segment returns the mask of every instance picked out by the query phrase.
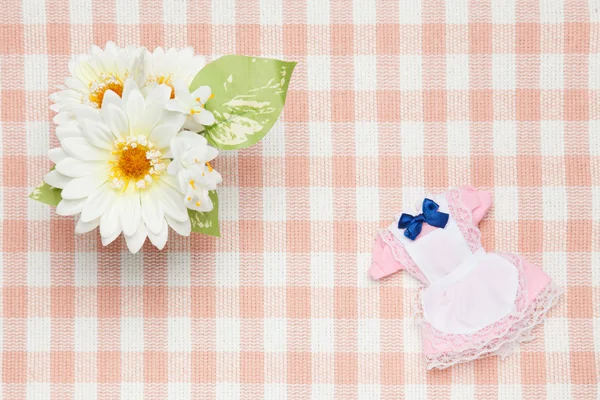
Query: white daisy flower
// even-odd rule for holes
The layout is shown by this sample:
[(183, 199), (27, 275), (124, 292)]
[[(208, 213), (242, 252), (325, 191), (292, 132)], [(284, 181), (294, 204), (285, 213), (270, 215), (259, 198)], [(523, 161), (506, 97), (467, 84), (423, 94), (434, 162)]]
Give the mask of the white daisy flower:
[(211, 111), (205, 109), (205, 103), (209, 100), (214, 97), (209, 86), (202, 86), (190, 93), (188, 86), (184, 81), (180, 80), (174, 81), (175, 98), (168, 101), (167, 105), (167, 109), (185, 114), (187, 116), (185, 128), (196, 131), (202, 131), (205, 126), (209, 126), (215, 124), (215, 118)]
[(171, 99), (175, 98), (174, 82), (178, 80), (183, 81), (185, 85), (189, 86), (196, 75), (206, 64), (205, 57), (198, 55), (194, 55), (194, 51), (192, 47), (188, 47), (181, 50), (171, 48), (166, 51), (161, 47), (157, 47), (153, 52), (148, 55), (148, 59), (146, 65), (146, 84), (149, 89), (158, 84), (164, 84), (171, 87)]
[(184, 200), (186, 207), (196, 211), (207, 212), (213, 210), (213, 204), (209, 196), (209, 190), (215, 190), (218, 184), (222, 182), (222, 177), (217, 171), (213, 169), (209, 162), (218, 156), (218, 150), (208, 145), (206, 139), (202, 136), (190, 131), (184, 131), (171, 141), (171, 150), (173, 159), (168, 168), (169, 174), (176, 176), (179, 183), (179, 189), (185, 195)]
[(84, 233), (99, 227), (103, 245), (107, 245), (123, 233), (129, 250), (134, 253), (140, 250), (147, 236), (157, 248), (162, 249), (167, 241), (169, 226), (184, 237), (190, 234), (191, 226), (178, 180), (167, 173), (169, 161), (172, 156), (169, 146), (180, 130), (185, 118), (182, 114), (165, 111), (165, 105), (170, 97), (171, 89), (165, 85), (158, 85), (144, 97), (135, 81), (130, 78), (123, 83), (122, 98), (111, 89), (104, 92), (100, 108), (80, 107), (74, 109), (75, 120), (64, 121), (56, 128), (61, 147), (49, 151), (49, 156), (56, 164), (56, 168), (45, 176), (45, 180), (49, 185), (62, 189), (62, 200), (55, 209), (59, 215), (81, 215), (75, 229), (77, 233)]
[[(112, 42), (108, 42), (103, 50), (96, 46), (92, 46), (90, 53), (68, 63), (71, 76), (66, 78), (62, 90), (51, 94), (50, 99), (55, 103), (50, 108), (56, 112), (69, 111), (74, 107), (85, 105), (98, 109), (102, 106), (104, 94), (109, 90), (121, 96), (123, 92), (125, 79), (134, 78), (138, 84), (142, 84), (146, 81), (144, 69), (146, 64), (147, 51), (144, 47), (138, 48), (131, 46), (124, 48), (119, 48)], [(66, 119), (65, 115), (59, 117), (57, 122)]]

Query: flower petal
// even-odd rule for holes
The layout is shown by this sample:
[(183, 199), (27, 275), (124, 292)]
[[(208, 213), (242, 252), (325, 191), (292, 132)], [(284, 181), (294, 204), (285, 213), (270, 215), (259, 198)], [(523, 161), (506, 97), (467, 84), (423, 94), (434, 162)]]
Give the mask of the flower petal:
[(85, 222), (89, 222), (96, 219), (100, 221), (100, 217), (104, 214), (113, 201), (113, 192), (109, 185), (105, 183), (89, 196), (81, 214), (81, 220)]
[(136, 190), (132, 189), (127, 193), (123, 194), (119, 208), (121, 227), (125, 235), (133, 235), (136, 231), (141, 223), (141, 209), (139, 193)]
[(62, 148), (58, 147), (59, 148), (54, 148), (48, 151), (48, 156), (53, 163), (57, 164), (64, 160), (68, 158), (68, 155), (64, 152)]
[(208, 86), (201, 86), (193, 92), (192, 91), (191, 96), (194, 100), (199, 98), (200, 102), (203, 104), (207, 102), (208, 101), (211, 94), (211, 88)]
[(214, 115), (209, 111), (205, 109), (201, 109), (203, 110), (199, 113), (194, 115), (194, 117), (195, 121), (205, 126), (209, 126), (214, 124), (216, 120), (215, 119)]
[(100, 222), (100, 232), (101, 236), (106, 237), (112, 237), (116, 232), (117, 236), (122, 231), (120, 227), (119, 215), (119, 211), (118, 207), (120, 202), (119, 196), (115, 196), (112, 203), (101, 217)]
[(99, 223), (100, 223), (100, 219), (99, 218), (88, 222), (83, 221), (80, 219), (76, 225), (75, 228), (75, 233), (80, 234), (86, 233), (91, 231), (98, 227)]
[(131, 253), (137, 253), (141, 248), (143, 244), (146, 239), (148, 233), (145, 225), (140, 222), (138, 227), (136, 231), (131, 235), (125, 235), (126, 242), (128, 248)]
[(60, 173), (56, 170), (52, 170), (44, 176), (44, 181), (49, 185), (53, 187), (62, 189), (71, 182), (72, 178), (66, 176)]
[(94, 174), (83, 177), (72, 179), (63, 189), (61, 195), (63, 199), (80, 199), (88, 196), (95, 191), (95, 189), (104, 184), (107, 180), (106, 174)]
[(79, 160), (88, 161), (96, 161), (100, 160), (104, 161), (109, 159), (111, 155), (107, 150), (91, 145), (84, 137), (74, 137), (61, 140), (62, 149), (70, 156)]
[(157, 183), (156, 188), (152, 191), (156, 193), (156, 198), (158, 201), (165, 214), (178, 221), (183, 222), (187, 219), (189, 219), (183, 200), (183, 195), (173, 187), (163, 182), (163, 179)]
[(113, 105), (108, 104), (106, 107), (102, 106), (101, 113), (106, 124), (112, 133), (118, 138), (123, 138), (129, 136), (129, 121), (127, 116), (125, 112), (121, 109)]
[(146, 190), (141, 192), (141, 205), (142, 209), (141, 211), (142, 219), (146, 225), (148, 229), (149, 233), (158, 234), (160, 233), (164, 220), (164, 212), (159, 202), (154, 199), (154, 195), (151, 190)]
[(87, 198), (82, 198), (84, 199), (80, 199), (72, 200), (62, 199), (59, 203), (56, 208), (56, 214), (63, 216), (70, 216), (78, 214), (82, 211), (87, 200)]
[[(115, 136), (106, 125), (102, 123), (98, 123), (92, 120), (84, 119), (79, 121), (81, 128), (81, 135), (87, 139), (89, 143), (93, 144), (94, 146), (109, 150), (113, 149), (113, 143), (116, 138)], [(57, 136), (58, 134), (58, 127), (57, 129)]]
[(168, 124), (160, 124), (152, 129), (149, 139), (159, 148), (169, 147), (171, 141), (177, 134), (180, 128), (174, 125)]
[(102, 245), (105, 246), (106, 246), (113, 242), (121, 233), (121, 231), (119, 230), (108, 236), (103, 236), (101, 237)]
[(180, 235), (185, 236), (189, 236), (191, 232), (191, 222), (189, 218), (182, 222), (174, 220), (168, 216), (165, 217), (165, 218), (170, 227), (176, 232)]
[(164, 248), (168, 238), (168, 226), (166, 220), (162, 218), (162, 225), (160, 230), (158, 234), (153, 233), (150, 231), (148, 231), (148, 236), (152, 244), (160, 250)]
[(56, 164), (56, 170), (60, 173), (66, 176), (73, 178), (77, 178), (89, 175), (103, 169), (107, 168), (107, 164), (102, 161), (83, 161), (70, 157), (69, 157)]

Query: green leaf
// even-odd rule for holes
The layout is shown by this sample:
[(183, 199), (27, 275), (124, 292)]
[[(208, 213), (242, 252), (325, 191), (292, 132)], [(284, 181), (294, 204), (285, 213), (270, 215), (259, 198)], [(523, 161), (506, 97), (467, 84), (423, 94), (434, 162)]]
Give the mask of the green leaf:
[(190, 86), (190, 92), (201, 86), (210, 86), (214, 97), (206, 103), (205, 108), (214, 114), (216, 121), (214, 125), (205, 127), (206, 136), (210, 143), (221, 149), (237, 149), (249, 147), (262, 139), (275, 123), (283, 108), (291, 75), (296, 63), (272, 59), (250, 57), (234, 55), (228, 55), (211, 62), (198, 73)]
[(200, 212), (188, 209), (188, 213), (190, 218), (192, 232), (197, 232), (217, 237), (220, 237), (220, 233), (218, 217), (218, 199), (216, 191), (210, 191), (209, 194), (214, 206), (212, 211), (208, 212)]
[(37, 201), (53, 206), (57, 206), (62, 199), (61, 195), (62, 189), (56, 188), (51, 186), (44, 182), (43, 182), (35, 188), (29, 197)]

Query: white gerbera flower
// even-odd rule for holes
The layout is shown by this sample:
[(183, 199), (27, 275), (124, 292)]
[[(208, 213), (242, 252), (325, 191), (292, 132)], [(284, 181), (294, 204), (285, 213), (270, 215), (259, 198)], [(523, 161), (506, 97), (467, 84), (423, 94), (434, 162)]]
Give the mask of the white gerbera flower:
[(187, 117), (185, 127), (190, 130), (199, 131), (203, 130), (205, 126), (209, 126), (215, 123), (214, 115), (210, 111), (205, 109), (205, 103), (213, 97), (209, 86), (202, 86), (190, 93), (188, 86), (184, 81), (180, 80), (174, 81), (175, 98), (170, 100), (167, 104), (167, 109), (185, 114)]
[(177, 179), (167, 173), (167, 166), (172, 155), (169, 149), (171, 141), (181, 129), (184, 119), (182, 114), (165, 111), (165, 105), (170, 97), (171, 89), (165, 85), (158, 85), (144, 97), (134, 79), (126, 79), (121, 97), (110, 89), (103, 94), (101, 108), (81, 107), (74, 109), (75, 120), (65, 121), (56, 128), (61, 147), (50, 151), (49, 156), (56, 164), (56, 168), (45, 176), (45, 180), (49, 185), (62, 189), (62, 200), (57, 207), (57, 215), (81, 215), (75, 230), (79, 233), (89, 232), (99, 226), (103, 245), (107, 245), (123, 233), (130, 251), (134, 253), (140, 249), (147, 236), (158, 249), (164, 248), (168, 235), (168, 225), (178, 233), (185, 236), (190, 235), (191, 225)]
[(174, 82), (179, 80), (183, 81), (185, 85), (189, 86), (196, 75), (206, 64), (205, 57), (198, 55), (194, 55), (194, 51), (192, 47), (188, 47), (181, 50), (171, 48), (166, 51), (161, 47), (157, 47), (148, 57), (146, 68), (146, 85), (150, 88), (158, 84), (164, 84), (170, 86), (172, 90), (171, 94), (171, 98), (175, 98)]
[(171, 141), (171, 148), (173, 159), (168, 168), (169, 174), (177, 176), (180, 191), (185, 194), (185, 203), (187, 207), (193, 210), (207, 212), (213, 210), (213, 204), (209, 196), (209, 191), (216, 189), (217, 184), (222, 183), (222, 177), (217, 171), (213, 169), (209, 162), (218, 156), (218, 150), (208, 145), (206, 139), (202, 136), (190, 131), (184, 131)]
[(68, 111), (75, 106), (86, 105), (99, 109), (102, 105), (104, 94), (109, 90), (121, 96), (123, 92), (125, 79), (132, 77), (140, 84), (145, 83), (145, 69), (147, 50), (143, 48), (136, 48), (131, 46), (126, 48), (119, 48), (112, 42), (108, 42), (103, 50), (96, 46), (92, 46), (90, 54), (81, 57), (68, 63), (71, 76), (65, 79), (63, 90), (52, 94), (49, 98), (55, 103), (50, 108), (57, 112)]

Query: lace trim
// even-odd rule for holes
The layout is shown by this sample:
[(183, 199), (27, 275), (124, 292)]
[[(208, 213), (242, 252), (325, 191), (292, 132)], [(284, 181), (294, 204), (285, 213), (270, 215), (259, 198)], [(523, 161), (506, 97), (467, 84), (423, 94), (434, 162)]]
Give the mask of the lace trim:
[(461, 195), (459, 189), (452, 189), (444, 193), (448, 202), (449, 211), (456, 222), (470, 248), (471, 252), (474, 253), (482, 248), (481, 239), (481, 232), (473, 223), (471, 210), (470, 210), (463, 204)]
[(428, 369), (436, 368), (443, 369), (459, 363), (467, 362), (477, 359), (495, 355), (505, 357), (512, 353), (519, 343), (528, 341), (534, 339), (531, 335), (532, 329), (543, 322), (549, 309), (555, 305), (563, 291), (550, 282), (525, 311), (520, 319), (513, 322), (503, 334), (491, 336), (485, 341), (473, 347), (457, 352), (446, 352), (438, 354), (434, 356), (426, 356), (427, 366)]
[(391, 248), (394, 259), (403, 265), (404, 269), (411, 275), (425, 285), (429, 285), (429, 282), (417, 266), (413, 260), (408, 254), (404, 246), (400, 243), (389, 229), (385, 229), (380, 232), (381, 239)]

